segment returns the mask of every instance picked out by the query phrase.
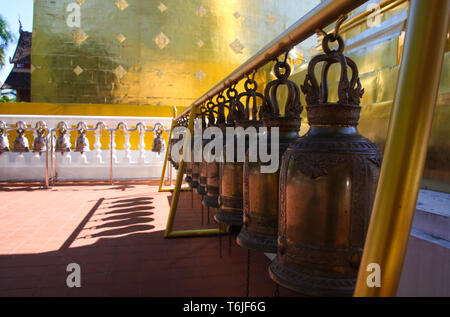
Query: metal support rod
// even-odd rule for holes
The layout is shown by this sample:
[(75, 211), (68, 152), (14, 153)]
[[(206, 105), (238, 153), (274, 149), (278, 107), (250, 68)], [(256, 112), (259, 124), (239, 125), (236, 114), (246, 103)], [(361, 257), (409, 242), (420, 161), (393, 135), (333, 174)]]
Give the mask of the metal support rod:
[(56, 184), (58, 176), (58, 153), (56, 152), (54, 152), (54, 159), (55, 167), (53, 183)]
[(368, 0), (328, 0), (321, 3), (301, 18), (285, 31), (250, 58), (224, 79), (200, 97), (190, 106), (179, 115), (176, 119), (189, 113), (193, 107), (196, 107), (219, 93), (266, 64), (314, 34), (318, 28), (324, 28), (338, 19), (340, 15), (350, 12)]
[[(395, 296), (397, 291), (408, 243), (424, 166), (431, 127), (437, 97), (450, 14), (450, 0), (425, 1), (421, 0), (412, 0), (411, 3), (401, 66), (392, 111), (383, 162), (369, 226), (354, 294), (356, 296)], [(367, 268), (372, 262), (380, 266), (381, 287), (370, 287), (366, 281), (373, 269)]]
[(113, 185), (113, 131), (111, 128), (110, 133), (110, 184)]
[[(222, 235), (219, 235), (219, 258), (222, 258)], [(219, 226), (220, 228), (220, 223)]]
[(247, 266), (246, 283), (246, 297), (249, 297), (250, 285), (250, 254), (251, 250), (249, 249), (248, 248), (247, 257)]
[[(170, 154), (169, 152), (171, 149), (170, 150), (168, 145), (167, 148), (164, 160), (162, 171), (161, 178), (159, 186), (159, 191), (161, 191), (163, 187), (163, 184), (165, 176), (167, 165), (168, 159)], [(176, 122), (175, 120), (172, 120), (171, 127), (168, 136), (168, 140), (170, 140), (172, 135), (173, 130)], [(170, 177), (170, 182), (169, 186), (173, 185), (172, 184), (172, 176), (171, 169), (172, 171), (172, 167), (171, 165), (169, 166), (170, 170), (169, 169)], [(174, 110), (174, 114), (176, 114), (176, 110)]]
[(54, 173), (53, 156), (53, 129), (50, 129), (50, 174), (51, 184), (54, 185)]
[(45, 140), (46, 144), (45, 159), (45, 181), (44, 185), (47, 190), (49, 187), (49, 132)]
[[(172, 198), (168, 220), (166, 226), (165, 237), (168, 237), (171, 232), (173, 228), (173, 224), (176, 211), (178, 204), (179, 197), (181, 185), (183, 180), (185, 165), (185, 157), (187, 152), (186, 150), (190, 143), (190, 138), (185, 137), (184, 141), (183, 150), (183, 154), (181, 159), (179, 165), (175, 187)], [(188, 130), (191, 136), (193, 136), (194, 128), (194, 122), (197, 112), (197, 108), (194, 108), (190, 113), (188, 125)]]
[(202, 203), (201, 206), (201, 225), (204, 225), (204, 207)]

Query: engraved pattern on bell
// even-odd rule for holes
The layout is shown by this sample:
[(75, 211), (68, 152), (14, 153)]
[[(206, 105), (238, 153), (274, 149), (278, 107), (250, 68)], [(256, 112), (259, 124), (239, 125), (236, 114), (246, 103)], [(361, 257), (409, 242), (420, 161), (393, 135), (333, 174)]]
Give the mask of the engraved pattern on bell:
[[(319, 55), (311, 60), (302, 90), (306, 95), (308, 119), (310, 126), (308, 133), (289, 146), (283, 157), (280, 172), (280, 194), (278, 240), (278, 252), (269, 269), (270, 276), (276, 283), (306, 295), (319, 296), (351, 296), (355, 285), (358, 267), (370, 218), (370, 214), (378, 180), (381, 155), (375, 144), (359, 134), (357, 128), (360, 108), (359, 99), (363, 93), (359, 80), (356, 64), (351, 60), (343, 55), (344, 43), (341, 37), (330, 34), (325, 36), (322, 44), (325, 54)], [(335, 63), (341, 64), (340, 82), (338, 88), (339, 101), (335, 103), (328, 102), (328, 91), (327, 78), (329, 67)], [(320, 86), (315, 77), (315, 67), (319, 62), (323, 62)], [(338, 41), (338, 49), (331, 51), (328, 46), (328, 41)], [(349, 82), (346, 68), (351, 67), (352, 75)]]

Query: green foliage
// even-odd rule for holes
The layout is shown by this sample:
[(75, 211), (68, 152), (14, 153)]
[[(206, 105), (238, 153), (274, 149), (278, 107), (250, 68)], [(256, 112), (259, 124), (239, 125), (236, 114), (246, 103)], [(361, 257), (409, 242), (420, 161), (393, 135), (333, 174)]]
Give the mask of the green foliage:
[(16, 92), (12, 90), (8, 90), (10, 91), (1, 91), (0, 96), (0, 102), (16, 102)]
[(5, 51), (8, 45), (13, 41), (13, 37), (9, 29), (5, 19), (0, 15), (0, 67), (1, 69), (4, 65), (5, 61), (4, 62), (5, 55)]

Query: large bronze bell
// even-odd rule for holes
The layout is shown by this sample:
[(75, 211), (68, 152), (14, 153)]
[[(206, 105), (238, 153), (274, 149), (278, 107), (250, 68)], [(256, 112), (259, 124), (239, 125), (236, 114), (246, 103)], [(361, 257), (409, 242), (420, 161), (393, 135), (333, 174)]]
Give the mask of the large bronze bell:
[[(306, 94), (307, 116), (310, 127), (308, 133), (290, 145), (283, 156), (280, 174), (280, 212), (278, 238), (278, 252), (269, 269), (271, 278), (283, 286), (307, 295), (318, 296), (351, 296), (354, 289), (379, 174), (381, 155), (375, 144), (360, 135), (356, 129), (360, 113), (360, 98), (363, 94), (356, 64), (350, 59), (343, 55), (344, 43), (342, 37), (329, 34), (324, 37), (322, 45), (325, 53), (314, 57), (310, 62), (302, 91)], [(341, 68), (338, 90), (339, 101), (335, 103), (328, 102), (328, 89), (327, 78), (329, 67), (335, 63), (340, 64)], [(321, 84), (319, 85), (315, 76), (315, 65), (323, 61)], [(337, 50), (331, 50), (327, 43), (337, 41), (339, 45)], [(351, 67), (352, 75), (349, 81), (346, 67)]]
[(29, 152), (29, 144), (28, 139), (24, 136), (25, 130), (22, 128), (18, 128), (17, 130), (17, 134), (18, 134), (13, 143), (13, 147), (12, 151), (15, 152), (21, 153), (25, 152)]
[(152, 143), (152, 147), (151, 151), (154, 152), (159, 153), (159, 154), (165, 150), (165, 142), (163, 138), (162, 139), (163, 128), (161, 124), (157, 123), (155, 128), (155, 132), (154, 132), (156, 136), (153, 141)]
[(9, 143), (8, 139), (6, 135), (6, 125), (2, 126), (0, 126), (0, 154), (4, 153), (9, 151)]
[(33, 152), (38, 153), (40, 155), (47, 150), (47, 147), (46, 140), (43, 135), (44, 135), (45, 131), (41, 126), (38, 130), (36, 130), (37, 135), (34, 140), (33, 143)]
[[(275, 172), (267, 173), (261, 172), (262, 166), (268, 164), (261, 162), (260, 158), (255, 162), (250, 162), (247, 153), (244, 165), (244, 206), (243, 225), (236, 241), (240, 246), (259, 251), (271, 253), (276, 253), (277, 249), (278, 215), (279, 191), (279, 165)], [(254, 88), (248, 92), (264, 100), (259, 112), (260, 118), (267, 129), (267, 133), (261, 135), (260, 140), (266, 144), (269, 152), (278, 151), (279, 161), (289, 144), (297, 139), (300, 126), (300, 114), (302, 110), (300, 102), (300, 92), (298, 86), (288, 79), (290, 72), (290, 66), (285, 62), (278, 62), (274, 67), (277, 78), (266, 86), (264, 97), (256, 92), (256, 82), (253, 83)], [(284, 107), (285, 114), (281, 117), (277, 97), (277, 91), (280, 85), (287, 85), (288, 98)], [(271, 148), (272, 134), (271, 127), (279, 128), (278, 147), (275, 142), (275, 148)], [(282, 74), (280, 69), (285, 69)]]
[(55, 148), (55, 152), (59, 152), (62, 154), (66, 152), (70, 152), (71, 145), (69, 137), (69, 135), (67, 135), (67, 128), (63, 125), (59, 130), (59, 134), (60, 134), (56, 141)]
[[(230, 161), (225, 160), (221, 162), (219, 171), (220, 175), (220, 194), (219, 209), (214, 217), (216, 221), (223, 224), (237, 227), (242, 225), (243, 209), (243, 162), (237, 162), (237, 144), (238, 138), (235, 134), (234, 139), (234, 160)], [(220, 123), (219, 126), (225, 136), (227, 127), (236, 127), (236, 119), (233, 115), (233, 109), (237, 103), (238, 93), (235, 88), (229, 88), (227, 92), (228, 101), (227, 102), (229, 111), (226, 123)], [(224, 159), (226, 157), (226, 141), (223, 150)]]
[(76, 152), (80, 152), (82, 154), (89, 151), (89, 141), (87, 137), (86, 136), (86, 130), (84, 129), (80, 129), (78, 138), (76, 139), (75, 150)]

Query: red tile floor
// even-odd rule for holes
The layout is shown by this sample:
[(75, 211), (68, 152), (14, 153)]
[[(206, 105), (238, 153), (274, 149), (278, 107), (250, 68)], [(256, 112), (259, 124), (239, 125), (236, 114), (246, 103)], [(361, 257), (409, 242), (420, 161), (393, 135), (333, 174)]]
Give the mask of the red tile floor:
[[(32, 185), (0, 185), (0, 296), (224, 296), (246, 296), (247, 251), (226, 236), (221, 238), (222, 256), (219, 255), (219, 240), (218, 236), (208, 237), (164, 239), (163, 235), (169, 211), (170, 193), (158, 193), (156, 185), (129, 184), (111, 185), (59, 185), (46, 190)], [(180, 204), (173, 229), (187, 229), (215, 227), (211, 211), (208, 225), (206, 207), (202, 226), (200, 202), (197, 195), (184, 191), (180, 197)], [(250, 280), (250, 296), (274, 296), (275, 285), (268, 276), (267, 269), (270, 262), (265, 255), (251, 251)], [(72, 262), (81, 266), (81, 288), (70, 288), (66, 285), (67, 267)], [(296, 294), (280, 287), (279, 296), (296, 296)]]

